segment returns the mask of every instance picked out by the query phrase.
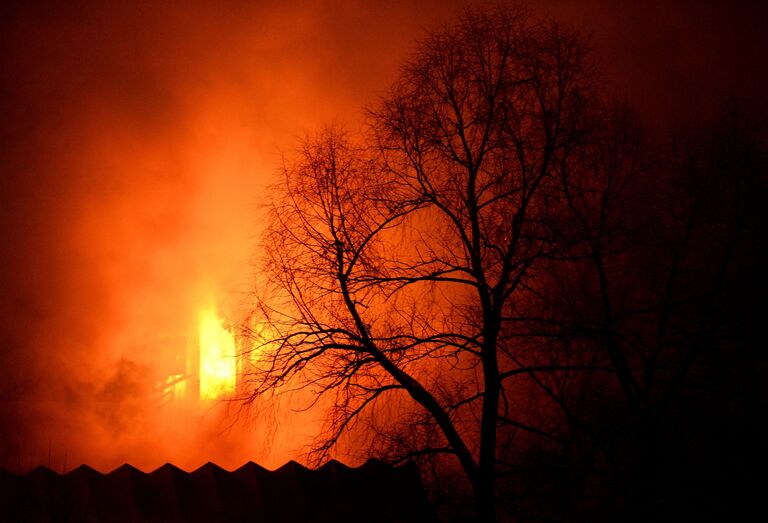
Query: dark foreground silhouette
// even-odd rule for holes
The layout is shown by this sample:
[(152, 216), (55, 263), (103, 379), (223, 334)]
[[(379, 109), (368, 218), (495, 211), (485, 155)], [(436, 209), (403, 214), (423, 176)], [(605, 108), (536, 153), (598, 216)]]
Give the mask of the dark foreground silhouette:
[(0, 521), (37, 521), (119, 522), (124, 521), (207, 522), (262, 521), (276, 522), (303, 521), (319, 522), (358, 521), (387, 522), (429, 522), (435, 519), (422, 487), (416, 467), (412, 464), (394, 467), (372, 460), (357, 468), (351, 468), (333, 460), (317, 470), (310, 470), (292, 461), (272, 472), (251, 462), (231, 472), (209, 463), (190, 473), (167, 464), (148, 474), (126, 464), (105, 475), (85, 465), (62, 475), (42, 466), (20, 476), (0, 470)]

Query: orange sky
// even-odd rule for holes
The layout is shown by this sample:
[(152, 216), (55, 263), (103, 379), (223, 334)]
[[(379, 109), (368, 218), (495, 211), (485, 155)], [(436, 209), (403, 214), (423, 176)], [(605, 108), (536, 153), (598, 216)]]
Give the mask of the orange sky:
[[(260, 224), (258, 211), (283, 153), (290, 153), (301, 134), (331, 120), (355, 125), (362, 107), (382, 94), (422, 32), (449, 19), (465, 2), (455, 1), (231, 2), (44, 2), (2, 7), (0, 34), (0, 219), (3, 247), (0, 289), (0, 468), (46, 463), (59, 471), (85, 462), (106, 471), (128, 461), (148, 470), (168, 460), (191, 469), (211, 459), (231, 468), (251, 459), (273, 467), (295, 456), (316, 425), (317, 413), (269, 429), (272, 417), (287, 417), (285, 404), (230, 428), (233, 410), (222, 405), (192, 412), (182, 409), (161, 412), (151, 400), (159, 337), (189, 331), (199, 308), (216, 305), (223, 315), (234, 318), (247, 304), (254, 277)], [(680, 2), (641, 9), (628, 3), (552, 0), (545, 4), (555, 14), (593, 34), (613, 90), (632, 96), (650, 119), (662, 119), (706, 107), (711, 95), (732, 94), (754, 97), (765, 90), (765, 73), (749, 66), (767, 51), (756, 3), (725, 10), (719, 2)]]

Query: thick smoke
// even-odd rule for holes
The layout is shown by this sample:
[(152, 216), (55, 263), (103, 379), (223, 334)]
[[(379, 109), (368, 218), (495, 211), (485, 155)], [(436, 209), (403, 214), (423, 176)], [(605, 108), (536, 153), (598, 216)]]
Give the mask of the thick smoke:
[[(316, 427), (315, 416), (273, 427), (270, 416), (242, 421), (231, 404), (200, 411), (163, 411), (157, 402), (154, 378), (164, 364), (158, 353), (158, 340), (192, 330), (196, 310), (214, 303), (229, 318), (238, 315), (254, 282), (253, 257), (259, 234), (258, 207), (283, 152), (290, 153), (298, 136), (326, 121), (355, 122), (361, 107), (384, 91), (421, 32), (447, 22), (465, 2), (291, 2), (224, 2), (41, 2), (0, 8), (0, 228), (2, 235), (0, 282), (0, 467), (25, 468), (43, 463), (61, 471), (86, 462), (105, 471), (127, 461), (148, 469), (170, 460), (189, 468), (211, 460), (233, 467), (251, 458), (275, 466), (292, 457)], [(658, 3), (655, 8), (596, 1), (553, 1), (538, 7), (591, 33), (613, 91), (633, 98), (650, 120), (661, 120), (709, 108), (717, 96), (747, 97), (754, 102), (766, 89), (764, 66), (751, 67), (768, 49), (759, 25), (765, 10), (749, 1), (726, 6), (713, 2)], [(695, 85), (696, 98), (684, 96)]]

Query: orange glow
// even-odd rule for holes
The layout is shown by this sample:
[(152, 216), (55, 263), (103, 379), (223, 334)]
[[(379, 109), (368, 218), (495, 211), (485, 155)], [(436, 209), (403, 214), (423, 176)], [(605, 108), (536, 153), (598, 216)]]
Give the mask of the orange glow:
[(317, 414), (296, 413), (302, 402), (284, 399), (253, 404), (252, 414), (237, 417), (237, 404), (220, 400), (247, 392), (250, 383), (236, 381), (270, 351), (261, 340), (275, 337), (259, 325), (260, 339), (242, 340), (224, 325), (248, 316), (250, 304), (231, 297), (252, 290), (259, 280), (253, 253), (261, 234), (260, 204), (269, 197), (266, 188), (275, 183), (280, 151), (292, 152), (298, 136), (328, 121), (354, 121), (370, 97), (392, 78), (423, 21), (451, 15), (449, 3), (433, 1), (428, 7), (393, 6), (384, 13), (373, 5), (344, 2), (331, 13), (323, 3), (304, 2), (291, 5), (256, 1), (236, 7), (215, 2), (143, 9), (129, 2), (99, 3), (86, 0), (81, 9), (41, 9), (32, 2), (2, 13), (0, 81), (3, 106), (0, 198), (6, 244), (2, 277), (0, 373), (0, 467), (31, 468), (42, 463), (60, 471), (85, 463), (106, 472), (126, 462), (150, 470), (168, 461), (191, 470), (210, 460), (233, 469), (250, 459), (273, 468), (297, 457), (318, 429)]
[(231, 396), (235, 391), (237, 367), (237, 358), (235, 341), (233, 333), (224, 326), (223, 320), (219, 317), (215, 308), (207, 308), (199, 313), (200, 386), (200, 397), (201, 401)]

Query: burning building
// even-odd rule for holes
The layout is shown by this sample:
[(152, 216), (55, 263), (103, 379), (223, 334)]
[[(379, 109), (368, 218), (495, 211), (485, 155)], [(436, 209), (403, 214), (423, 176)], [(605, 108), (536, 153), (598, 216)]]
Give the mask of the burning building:
[(164, 403), (178, 401), (199, 402), (230, 397), (240, 388), (250, 355), (247, 342), (236, 335), (234, 327), (220, 317), (215, 307), (210, 307), (199, 311), (196, 326), (188, 335), (170, 335), (162, 336), (157, 340), (158, 353), (156, 363), (158, 374), (157, 386), (159, 395)]

